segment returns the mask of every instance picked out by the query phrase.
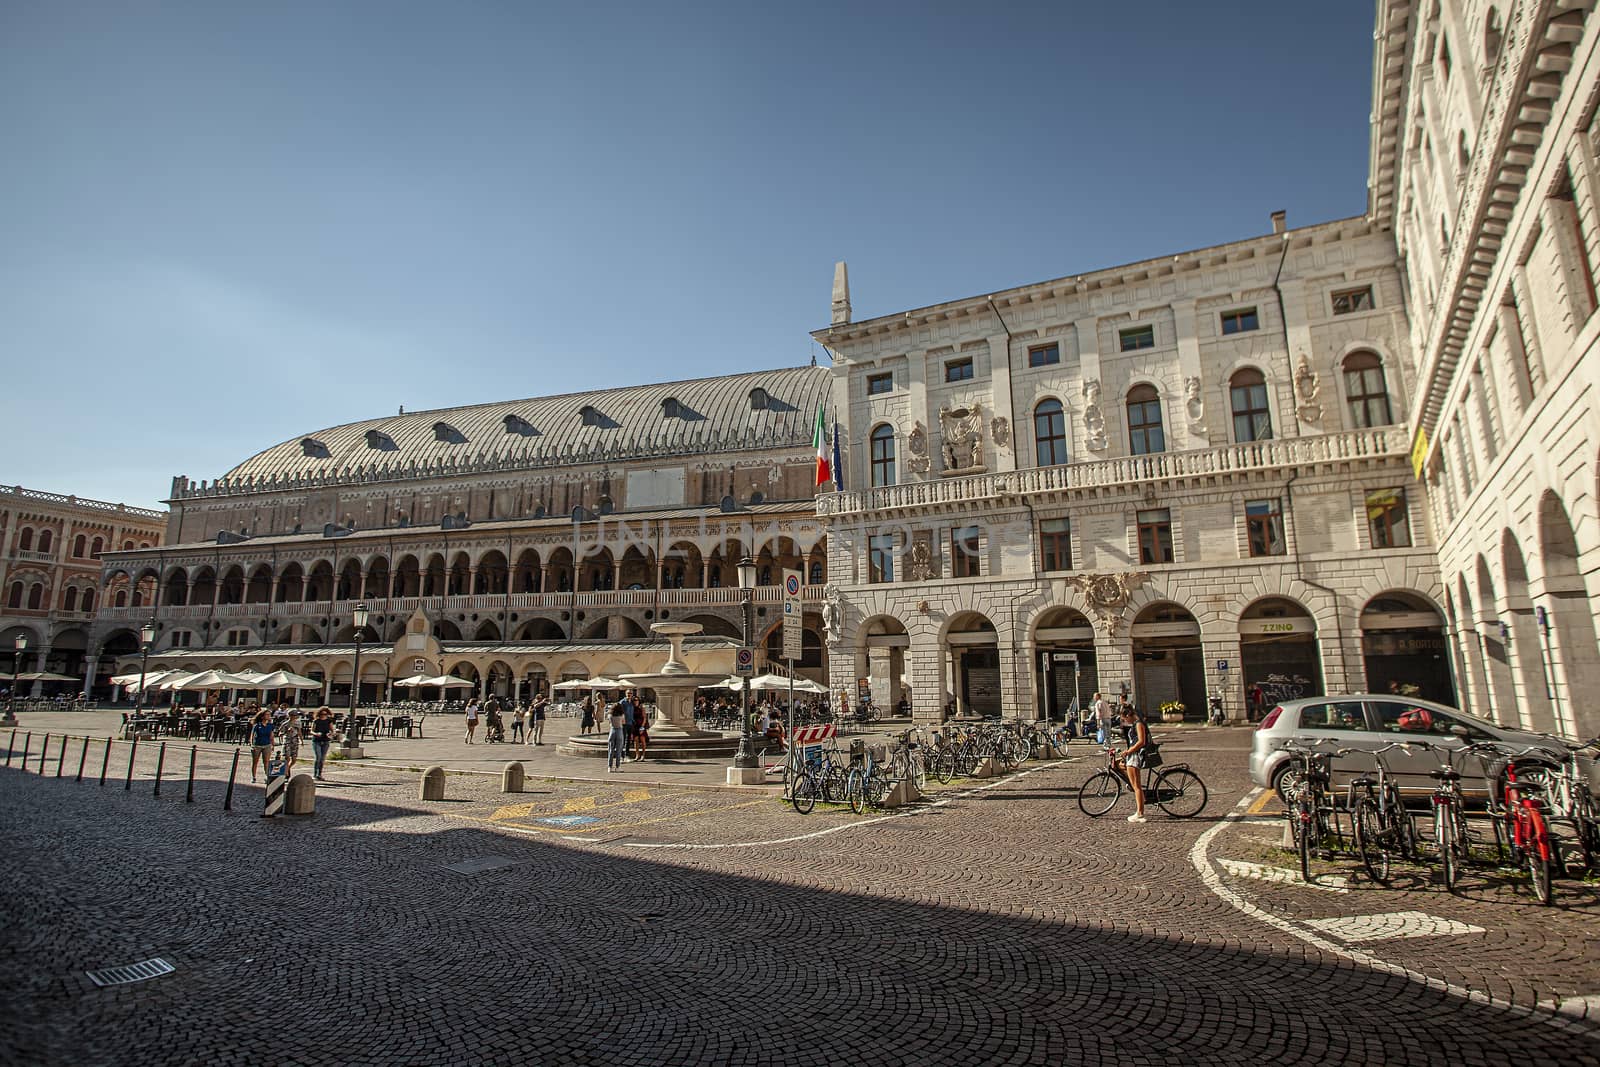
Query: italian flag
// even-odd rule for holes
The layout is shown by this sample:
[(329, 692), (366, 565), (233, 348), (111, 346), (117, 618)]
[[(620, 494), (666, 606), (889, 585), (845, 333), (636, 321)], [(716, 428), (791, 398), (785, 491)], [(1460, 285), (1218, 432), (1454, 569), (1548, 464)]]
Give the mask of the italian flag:
[(832, 473), (828, 453), (828, 444), (823, 407), (819, 405), (816, 417), (814, 433), (814, 443), (816, 451), (816, 485), (820, 486), (832, 480)]

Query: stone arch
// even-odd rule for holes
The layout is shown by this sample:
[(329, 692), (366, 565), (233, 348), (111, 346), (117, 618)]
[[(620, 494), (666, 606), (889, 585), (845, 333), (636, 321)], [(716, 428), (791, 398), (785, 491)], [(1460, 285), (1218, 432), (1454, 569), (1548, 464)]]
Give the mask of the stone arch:
[(345, 560), (340, 566), (335, 588), (334, 600), (345, 601), (359, 599), (363, 589), (361, 560), (352, 557)]
[(566, 639), (566, 634), (559, 623), (549, 618), (533, 618), (522, 623), (516, 633), (516, 641), (561, 641)]
[(1591, 596), (1582, 568), (1576, 534), (1565, 505), (1553, 490), (1548, 490), (1539, 498), (1538, 515), (1539, 567), (1530, 588), (1536, 601), (1536, 620), (1546, 644), (1549, 669), (1555, 691), (1554, 702), (1558, 729), (1571, 738), (1587, 738), (1600, 731), (1600, 713), (1587, 696), (1600, 688), (1600, 642), (1596, 633)]
[(227, 568), (221, 579), (219, 593), (219, 604), (240, 604), (244, 603), (245, 581), (243, 566), (234, 564)]
[(512, 590), (517, 593), (533, 593), (540, 592), (542, 588), (542, 574), (540, 554), (534, 547), (521, 549), (511, 575)]
[(405, 553), (396, 560), (391, 583), (393, 596), (403, 598), (421, 597), (421, 576), (420, 565), (417, 555), (410, 553)]
[(1446, 632), (1447, 609), (1434, 597), (1415, 589), (1393, 586), (1375, 592), (1364, 601), (1359, 616), (1367, 689), (1372, 692), (1415, 691), (1415, 695), (1452, 706), (1456, 704), (1456, 681), (1452, 675)]
[(650, 589), (655, 587), (655, 564), (653, 552), (641, 549), (639, 545), (630, 545), (624, 553), (620, 562), (620, 579), (617, 584), (619, 589)]
[(285, 565), (279, 579), (276, 599), (278, 603), (298, 603), (305, 601), (305, 572), (302, 564), (297, 561), (291, 561)]
[(260, 563), (251, 568), (246, 584), (244, 599), (245, 603), (266, 603), (270, 600), (272, 576), (272, 569), (270, 565), (265, 563)]
[(573, 551), (567, 546), (562, 545), (555, 548), (550, 552), (548, 566), (550, 578), (549, 586), (544, 592), (569, 592), (574, 590), (575, 567)]
[(601, 547), (598, 552), (585, 555), (581, 565), (580, 591), (608, 591), (614, 589), (616, 576), (615, 561), (609, 547)]
[(443, 553), (435, 552), (428, 556), (426, 564), (419, 570), (420, 597), (439, 597), (445, 595), (447, 584), (447, 568)]
[(462, 596), (470, 594), (472, 578), (470, 556), (464, 551), (457, 551), (452, 559), (446, 579), (444, 595), (451, 596)]
[(698, 623), (703, 627), (702, 631), (705, 635), (727, 637), (737, 640), (742, 639), (742, 634), (739, 626), (728, 620), (716, 615), (704, 613), (687, 616), (683, 621), (687, 622)]
[(334, 596), (335, 579), (332, 561), (325, 559), (316, 561), (311, 567), (306, 583), (306, 602), (331, 602)]
[(477, 562), (477, 569), (473, 590), (475, 594), (486, 594), (490, 595), (503, 594), (509, 591), (510, 566), (505, 553), (498, 549), (491, 549), (480, 556)]
[(1530, 711), (1519, 698), (1509, 645), (1511, 625), (1502, 615), (1501, 603), (1488, 560), (1481, 554), (1476, 557), (1474, 572), (1475, 595), (1473, 617), (1486, 676), (1487, 694), (1495, 721), (1511, 727), (1530, 727), (1531, 719), (1526, 713)]
[(164, 602), (169, 606), (174, 607), (183, 606), (188, 603), (189, 585), (189, 576), (187, 570), (182, 567), (176, 567), (168, 575), (165, 583)]
[(369, 559), (366, 566), (367, 574), (362, 584), (360, 595), (363, 599), (374, 600), (386, 599), (390, 594), (390, 570), (389, 561), (386, 555), (379, 553)]
[(699, 546), (691, 540), (681, 539), (672, 542), (662, 556), (662, 587), (668, 589), (689, 588), (694, 589), (701, 588), (705, 578), (703, 557)]
[(472, 640), (477, 641), (500, 641), (502, 637), (501, 629), (496, 621), (489, 619), (480, 621), (474, 630)]
[(443, 641), (447, 640), (458, 641), (462, 639), (461, 630), (454, 621), (447, 619), (439, 619), (434, 622), (432, 628), (433, 636), (438, 640)]

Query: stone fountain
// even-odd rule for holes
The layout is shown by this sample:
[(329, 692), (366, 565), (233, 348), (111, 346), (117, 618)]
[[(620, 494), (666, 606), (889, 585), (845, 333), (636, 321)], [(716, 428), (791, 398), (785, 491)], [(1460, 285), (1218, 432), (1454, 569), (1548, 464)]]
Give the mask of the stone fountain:
[[(652, 625), (652, 631), (668, 639), (670, 650), (667, 662), (655, 673), (621, 674), (620, 679), (633, 689), (653, 691), (657, 710), (650, 724), (647, 759), (691, 759), (731, 756), (737, 748), (740, 737), (699, 728), (694, 719), (694, 700), (698, 688), (714, 685), (726, 678), (724, 674), (690, 672), (683, 660), (682, 644), (686, 637), (701, 632), (702, 624), (683, 622), (659, 622)], [(559, 749), (566, 754), (605, 757), (608, 734), (603, 730), (600, 734), (571, 737)]]

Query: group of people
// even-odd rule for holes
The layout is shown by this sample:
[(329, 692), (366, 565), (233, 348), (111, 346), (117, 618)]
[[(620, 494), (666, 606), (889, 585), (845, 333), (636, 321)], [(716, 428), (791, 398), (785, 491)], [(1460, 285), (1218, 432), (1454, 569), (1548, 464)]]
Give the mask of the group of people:
[(648, 745), (648, 709), (640, 702), (637, 689), (624, 692), (623, 698), (609, 707), (610, 732), (608, 737), (607, 758), (607, 773), (621, 772), (623, 761), (631, 756), (632, 761), (644, 760)]
[[(533, 746), (543, 746), (544, 731), (549, 709), (549, 698), (542, 694), (531, 700), (524, 700), (519, 704), (512, 704), (512, 726), (511, 743), (523, 743)], [(485, 725), (485, 743), (506, 743), (504, 718), (499, 697), (490, 697), (480, 703), (475, 697), (467, 703), (465, 711), (465, 744), (473, 744), (480, 721)]]
[(314, 712), (307, 726), (302, 727), (298, 710), (291, 707), (265, 708), (257, 710), (251, 720), (249, 734), (251, 757), (251, 781), (256, 783), (258, 766), (263, 775), (270, 777), (273, 752), (281, 749), (285, 775), (292, 775), (303, 739), (309, 734), (313, 749), (314, 760), (313, 775), (318, 782), (324, 780), (325, 763), (333, 741), (336, 737), (335, 722), (331, 709), (324, 704)]

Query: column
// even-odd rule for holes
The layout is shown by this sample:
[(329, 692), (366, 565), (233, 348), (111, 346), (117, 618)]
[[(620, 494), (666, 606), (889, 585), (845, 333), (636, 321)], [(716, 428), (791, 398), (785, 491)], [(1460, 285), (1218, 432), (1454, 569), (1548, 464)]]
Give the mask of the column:
[[(907, 411), (914, 423), (897, 427), (897, 480), (906, 481), (936, 479), (941, 465), (942, 429), (936, 412), (929, 410), (926, 385), (927, 359), (924, 351), (910, 351), (907, 356)], [(926, 445), (926, 456), (922, 458), (912, 456), (909, 446), (909, 438), (916, 422), (924, 426)], [(864, 487), (870, 483), (870, 449), (864, 449), (861, 456), (862, 476), (859, 484)], [(927, 464), (926, 471), (914, 471), (911, 464), (923, 462), (924, 458)]]
[[(1173, 302), (1180, 373), (1180, 394), (1164, 397), (1164, 416), (1170, 443), (1181, 448), (1210, 448), (1209, 423), (1217, 421), (1220, 411), (1206, 412), (1205, 407), (1209, 384), (1204, 378), (1196, 327), (1196, 305), (1193, 299)], [(1199, 398), (1200, 421), (1192, 420), (1188, 399), (1192, 381)]]
[(1017, 469), (1015, 420), (1012, 399), (1012, 374), (1010, 337), (1002, 333), (987, 338), (991, 360), (991, 416), (1005, 419), (1012, 430), (1006, 446), (1002, 447), (992, 439), (992, 430), (985, 448), (991, 457), (987, 461), (990, 471), (1008, 471)]
[(1214, 695), (1222, 697), (1224, 713), (1230, 721), (1244, 721), (1248, 719), (1248, 707), (1243, 679), (1241, 646), (1236, 632), (1231, 636), (1219, 635), (1211, 637), (1202, 633), (1202, 654), (1205, 659), (1205, 671), (1207, 695), (1207, 706), (1197, 709), (1189, 709), (1190, 716), (1210, 717), (1209, 698)]
[(99, 650), (91, 645), (86, 651), (84, 663), (84, 680), (82, 690), (82, 694), (85, 699), (89, 698), (99, 656)]
[[(1315, 370), (1315, 354), (1310, 328), (1304, 314), (1306, 303), (1306, 282), (1298, 278), (1286, 278), (1280, 282), (1285, 331), (1289, 347), (1288, 358), (1290, 378), (1274, 390), (1280, 398), (1278, 422), (1286, 428), (1294, 427), (1293, 435), (1322, 432), (1322, 425), (1309, 423), (1302, 425), (1297, 409), (1298, 401), (1294, 389), (1293, 372), (1303, 355), (1312, 361)], [(1323, 409), (1322, 420), (1337, 429), (1340, 425), (1336, 408), (1338, 390), (1330, 375), (1319, 372), (1319, 400)], [(1288, 397), (1288, 407), (1285, 411), (1281, 398)], [(1276, 378), (1276, 374), (1268, 373), (1269, 381)]]
[[(38, 656), (36, 670), (42, 673), (48, 670), (48, 661), (53, 649), (52, 641), (47, 639)], [(31, 696), (37, 698), (42, 696), (43, 681), (34, 681)]]

